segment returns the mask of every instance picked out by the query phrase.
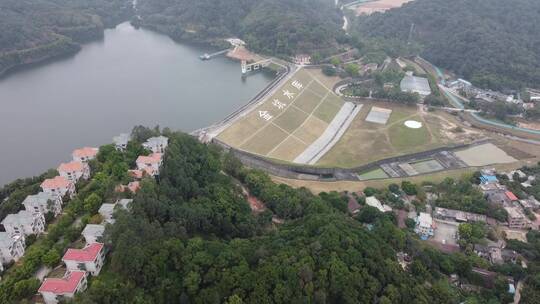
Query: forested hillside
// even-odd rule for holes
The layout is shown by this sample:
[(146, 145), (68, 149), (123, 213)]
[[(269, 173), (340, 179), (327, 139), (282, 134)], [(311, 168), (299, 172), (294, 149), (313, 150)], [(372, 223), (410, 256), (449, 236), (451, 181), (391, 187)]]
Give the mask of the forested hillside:
[(447, 68), (470, 80), (477, 85), (494, 89), (517, 88), (524, 86), (538, 87), (540, 83), (540, 25), (540, 0), (451, 0), (417, 0), (397, 9), (391, 10), (384, 14), (376, 14), (358, 19), (354, 27), (361, 37), (373, 37), (392, 38), (407, 42), (411, 25), (415, 24), (410, 43), (422, 45), (421, 55), (441, 67)]
[[(425, 248), (408, 233), (397, 228), (393, 214), (379, 213), (376, 208), (367, 207), (358, 218), (370, 222), (370, 228), (347, 214), (347, 199), (337, 192), (315, 196), (305, 189), (294, 189), (287, 186), (274, 184), (265, 173), (244, 168), (236, 159), (220, 153), (215, 147), (203, 145), (187, 135), (168, 133), (170, 140), (158, 182), (149, 179), (144, 181), (141, 190), (135, 195), (130, 212), (117, 211), (115, 224), (106, 228), (105, 241), (110, 250), (107, 264), (99, 276), (93, 279), (88, 290), (76, 298), (75, 303), (424, 303), (457, 303), (473, 294), (463, 295), (446, 280), (444, 274), (457, 273), (461, 276), (469, 276), (473, 264), (469, 258), (462, 254), (445, 255), (433, 249)], [(253, 214), (239, 187), (239, 181), (269, 209), (259, 214)], [(396, 252), (402, 250), (410, 252), (414, 259), (409, 272), (404, 271), (397, 262)], [(119, 157), (113, 148), (102, 149), (99, 157), (106, 163)], [(483, 295), (483, 300), (493, 297), (501, 290), (495, 289)], [(286, 222), (277, 226), (272, 221), (273, 215)]]
[(131, 13), (130, 1), (124, 0), (1, 0), (0, 7), (0, 74), (13, 67), (22, 64), (38, 62), (53, 57), (73, 53), (79, 49), (79, 43), (101, 37), (105, 26), (112, 26), (126, 19)]
[(138, 5), (139, 13), (142, 17), (141, 25), (167, 34), (177, 40), (186, 40), (207, 41), (213, 38), (224, 38), (234, 36), (239, 36), (247, 41), (250, 48), (255, 51), (278, 55), (289, 55), (300, 52), (324, 51), (336, 47), (336, 39), (343, 35), (340, 29), (342, 20), (333, 0), (200, 0), (196, 1), (184, 0), (139, 0)]

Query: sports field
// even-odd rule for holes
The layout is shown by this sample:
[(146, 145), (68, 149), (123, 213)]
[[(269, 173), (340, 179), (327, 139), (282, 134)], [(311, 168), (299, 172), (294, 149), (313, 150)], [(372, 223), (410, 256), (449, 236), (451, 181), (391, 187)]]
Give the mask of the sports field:
[(329, 87), (330, 79), (324, 79), (324, 76), (316, 71), (300, 69), (269, 97), (243, 117), (239, 119), (217, 136), (218, 139), (236, 148), (267, 157), (292, 162), (324, 133), (344, 104), (340, 97), (336, 96)]

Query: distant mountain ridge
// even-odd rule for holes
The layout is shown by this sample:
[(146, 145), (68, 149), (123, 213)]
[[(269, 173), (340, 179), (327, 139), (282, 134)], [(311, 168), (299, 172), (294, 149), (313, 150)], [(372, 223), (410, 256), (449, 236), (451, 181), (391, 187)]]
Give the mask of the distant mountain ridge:
[(452, 70), (470, 80), (477, 85), (494, 89), (514, 89), (524, 86), (539, 86), (540, 80), (540, 0), (517, 0), (513, 1), (501, 0), (417, 0), (405, 5), (401, 8), (359, 19), (355, 27), (361, 36), (398, 39), (405, 43), (408, 39), (411, 25), (415, 24), (411, 37), (411, 42), (420, 44), (422, 48), (421, 55), (439, 66)]

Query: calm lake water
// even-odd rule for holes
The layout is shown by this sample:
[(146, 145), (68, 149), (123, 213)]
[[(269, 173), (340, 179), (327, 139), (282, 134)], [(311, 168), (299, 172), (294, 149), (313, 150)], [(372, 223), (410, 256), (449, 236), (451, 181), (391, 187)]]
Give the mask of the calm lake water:
[(72, 149), (84, 146), (95, 146), (112, 142), (112, 137), (122, 132), (129, 132), (134, 125), (161, 126), (177, 130), (190, 131), (209, 125), (223, 118), (246, 102), (271, 81), (271, 77), (261, 73), (253, 75), (242, 81), (240, 64), (222, 57), (206, 61), (199, 60), (198, 56), (212, 50), (175, 43), (166, 36), (145, 30), (133, 28), (129, 23), (123, 23), (114, 29), (106, 30), (104, 40), (85, 45), (81, 52), (72, 57), (19, 72), (0, 80), (0, 186), (16, 178), (35, 175), (57, 166), (60, 162), (69, 160)]

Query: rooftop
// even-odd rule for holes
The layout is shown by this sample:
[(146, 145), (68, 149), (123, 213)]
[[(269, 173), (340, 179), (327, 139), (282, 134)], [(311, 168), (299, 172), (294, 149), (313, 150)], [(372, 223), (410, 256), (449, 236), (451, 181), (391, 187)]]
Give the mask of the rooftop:
[(94, 243), (89, 245), (82, 249), (68, 249), (61, 260), (70, 260), (79, 261), (83, 262), (86, 261), (90, 262), (95, 260), (105, 245), (101, 243)]
[(130, 139), (130, 135), (126, 133), (121, 133), (120, 135), (113, 137), (113, 142), (116, 144), (121, 144), (119, 145), (127, 144)]
[(87, 157), (92, 157), (96, 156), (99, 150), (98, 148), (90, 147), (85, 147), (83, 148), (74, 150), (72, 154), (73, 154), (73, 156), (82, 158)]
[(167, 144), (168, 142), (168, 138), (164, 136), (160, 136), (156, 137), (152, 137), (148, 139), (145, 143), (147, 145), (153, 145), (151, 146), (158, 145)]
[(136, 163), (153, 164), (159, 163), (161, 161), (162, 155), (161, 153), (153, 153), (148, 156), (139, 156), (136, 161)]
[(420, 226), (425, 227), (432, 227), (433, 221), (431, 215), (428, 213), (421, 212), (418, 217), (418, 222)]
[(507, 212), (510, 218), (517, 218), (524, 217), (524, 216), (517, 207), (504, 207), (504, 208)]
[(56, 177), (44, 180), (41, 186), (44, 190), (45, 189), (68, 188), (71, 184), (71, 182), (65, 178), (61, 176), (56, 176)]
[(371, 197), (366, 197), (366, 199), (365, 200), (367, 205), (377, 208), (380, 212), (385, 212), (393, 210), (389, 207), (390, 206), (384, 205), (374, 196), (369, 196)]
[(28, 224), (32, 224), (34, 221), (34, 215), (32, 212), (24, 210), (20, 210), (17, 214), (9, 214), (6, 216), (2, 222), (3, 225), (8, 224), (24, 225)]
[(60, 279), (56, 278), (46, 278), (42, 284), (38, 291), (41, 292), (50, 292), (58, 294), (73, 293), (76, 291), (77, 287), (86, 274), (84, 271), (73, 271), (66, 273), (65, 277)]
[(84, 170), (84, 166), (82, 162), (77, 161), (73, 161), (68, 163), (63, 163), (59, 166), (57, 170), (60, 172), (79, 172)]
[(87, 224), (82, 232), (82, 235), (95, 235), (99, 236), (102, 235), (105, 229), (106, 228), (102, 225), (91, 224)]
[(112, 214), (116, 205), (115, 204), (111, 204), (106, 203), (104, 204), (100, 207), (98, 212), (101, 214)]
[(422, 95), (428, 95), (431, 93), (431, 89), (428, 81), (427, 78), (413, 76), (411, 75), (406, 75), (402, 80), (400, 84), (401, 90), (403, 91), (412, 92), (416, 92)]
[(116, 204), (120, 205), (122, 208), (127, 209), (127, 208), (131, 202), (134, 200), (132, 199), (121, 199), (117, 201)]
[(52, 194), (44, 192), (39, 192), (38, 194), (32, 195), (27, 196), (23, 202), (23, 204), (29, 203), (30, 204), (42, 204), (44, 205), (48, 203), (48, 201), (52, 201), (56, 200), (56, 196)]
[(506, 191), (505, 194), (508, 198), (509, 199), (512, 201), (517, 201), (518, 199), (516, 195), (512, 192), (510, 191)]

